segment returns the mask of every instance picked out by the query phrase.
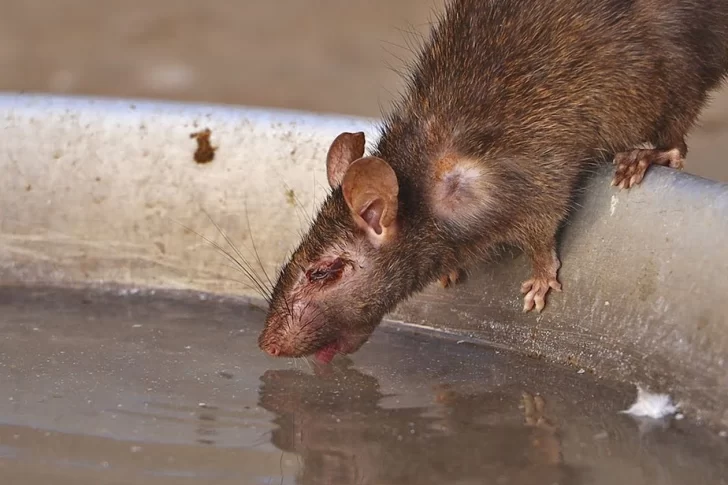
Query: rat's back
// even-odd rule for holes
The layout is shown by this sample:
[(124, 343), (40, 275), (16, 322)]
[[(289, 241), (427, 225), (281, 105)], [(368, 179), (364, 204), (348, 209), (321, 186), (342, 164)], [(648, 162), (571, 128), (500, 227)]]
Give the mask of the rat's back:
[[(389, 151), (397, 152), (397, 135), (407, 135), (411, 144), (418, 137), (426, 151), (438, 150), (439, 143), (453, 143), (463, 152), (499, 151), (514, 152), (560, 147), (578, 157), (605, 150), (620, 151), (652, 139), (669, 119), (679, 118), (677, 131), (688, 131), (706, 98), (706, 93), (721, 81), (728, 65), (728, 1), (719, 0), (453, 0), (418, 57), (410, 78), (410, 89), (387, 123), (380, 147), (387, 156)], [(395, 156), (384, 157), (396, 164)]]
[[(548, 289), (560, 289), (557, 273), (561, 264), (556, 251), (556, 233), (569, 212), (580, 176), (594, 160), (612, 156), (617, 167), (613, 184), (626, 189), (641, 182), (648, 167), (655, 164), (681, 168), (687, 151), (685, 138), (712, 90), (724, 79), (728, 65), (728, 0), (451, 0), (416, 59), (409, 76), (407, 90), (386, 119), (374, 154), (392, 166), (398, 180), (403, 230), (440, 243), (437, 255), (454, 250), (461, 266), (490, 253), (501, 243), (521, 247), (531, 258), (534, 277), (523, 283), (524, 310), (543, 309)], [(409, 246), (401, 252), (414, 253)]]

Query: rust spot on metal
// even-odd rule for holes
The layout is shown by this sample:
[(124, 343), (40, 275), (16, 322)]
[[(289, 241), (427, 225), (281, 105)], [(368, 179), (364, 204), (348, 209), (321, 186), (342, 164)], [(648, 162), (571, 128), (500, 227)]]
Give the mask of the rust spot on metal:
[(205, 128), (204, 130), (190, 134), (190, 138), (197, 140), (197, 148), (193, 156), (196, 162), (202, 164), (211, 162), (214, 158), (215, 152), (217, 148), (212, 146), (210, 141), (211, 131), (209, 128)]

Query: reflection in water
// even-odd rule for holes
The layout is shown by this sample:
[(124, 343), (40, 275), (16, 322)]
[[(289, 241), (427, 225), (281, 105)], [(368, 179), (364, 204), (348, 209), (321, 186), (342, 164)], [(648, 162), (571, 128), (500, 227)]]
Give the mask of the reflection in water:
[(463, 395), (444, 385), (436, 389), (432, 407), (386, 409), (378, 405), (385, 395), (381, 393), (377, 380), (348, 366), (316, 376), (293, 370), (267, 371), (262, 378), (259, 405), (276, 415), (272, 441), (279, 449), (299, 455), (302, 461), (297, 483), (315, 485), (378, 484), (513, 484), (553, 484), (566, 485), (575, 483), (575, 471), (563, 464), (557, 430), (544, 413), (546, 404), (541, 397), (524, 393), (519, 404), (518, 393), (505, 392)]

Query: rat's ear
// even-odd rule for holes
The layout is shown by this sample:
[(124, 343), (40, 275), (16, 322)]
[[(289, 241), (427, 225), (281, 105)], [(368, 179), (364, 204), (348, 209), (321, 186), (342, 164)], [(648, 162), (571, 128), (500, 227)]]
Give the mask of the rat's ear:
[(357, 160), (350, 165), (344, 176), (342, 183), (342, 191), (347, 204), (357, 225), (366, 231), (370, 240), (374, 245), (378, 246), (392, 234), (397, 216), (399, 187), (396, 174), (388, 163), (378, 157), (365, 157)]
[(330, 147), (327, 154), (327, 176), (329, 184), (332, 189), (339, 187), (350, 164), (363, 156), (365, 149), (365, 136), (363, 132), (352, 133), (344, 132), (337, 136)]

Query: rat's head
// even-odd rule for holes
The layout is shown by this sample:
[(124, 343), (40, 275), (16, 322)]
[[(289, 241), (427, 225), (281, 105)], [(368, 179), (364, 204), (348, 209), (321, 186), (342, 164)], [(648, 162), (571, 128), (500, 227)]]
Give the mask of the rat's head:
[(374, 157), (363, 157), (365, 142), (363, 133), (342, 133), (333, 142), (327, 156), (327, 178), (332, 191), (320, 210), (312, 226), (281, 272), (272, 293), (270, 309), (259, 342), (261, 349), (273, 356), (300, 357), (316, 354), (319, 360), (329, 362), (337, 353), (348, 354), (358, 350), (396, 301), (400, 291), (395, 285), (387, 284), (395, 270), (394, 243), (398, 236), (398, 206), (399, 184), (394, 171), (384, 160)]

